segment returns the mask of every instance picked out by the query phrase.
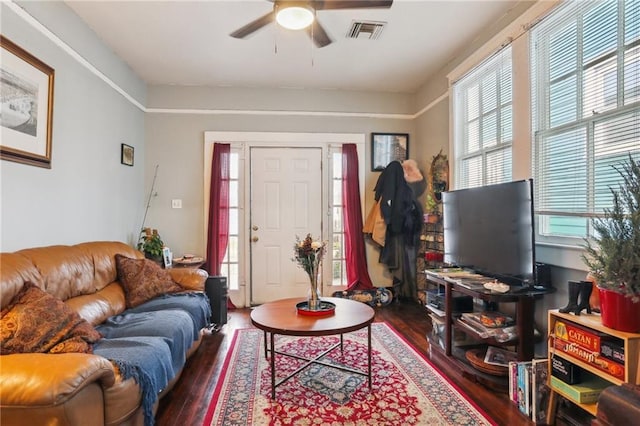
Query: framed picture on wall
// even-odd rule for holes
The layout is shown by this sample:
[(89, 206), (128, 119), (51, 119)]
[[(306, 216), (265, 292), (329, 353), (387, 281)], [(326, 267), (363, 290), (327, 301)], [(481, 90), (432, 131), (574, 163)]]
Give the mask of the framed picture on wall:
[(0, 63), (0, 102), (2, 109), (0, 116), (0, 159), (7, 160), (51, 169), (53, 99), (54, 85), (54, 69), (0, 34), (0, 43), (2, 59)]
[(401, 161), (408, 159), (409, 147), (409, 134), (399, 133), (372, 133), (371, 140), (372, 166), (371, 171), (383, 171), (389, 163), (396, 160)]
[(123, 143), (122, 145), (121, 143), (121, 163), (128, 166), (133, 166), (134, 164), (134, 147), (131, 146)]

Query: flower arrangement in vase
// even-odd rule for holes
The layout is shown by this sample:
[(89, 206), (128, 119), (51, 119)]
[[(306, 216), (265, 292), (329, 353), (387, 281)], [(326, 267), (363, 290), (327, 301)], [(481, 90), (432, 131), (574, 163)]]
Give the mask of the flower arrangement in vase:
[(320, 303), (318, 288), (318, 275), (321, 262), (326, 250), (326, 242), (313, 239), (310, 233), (302, 240), (296, 236), (296, 242), (294, 246), (294, 256), (293, 261), (297, 262), (300, 267), (306, 272), (310, 280), (310, 293), (308, 303), (309, 310), (315, 310), (319, 309)]

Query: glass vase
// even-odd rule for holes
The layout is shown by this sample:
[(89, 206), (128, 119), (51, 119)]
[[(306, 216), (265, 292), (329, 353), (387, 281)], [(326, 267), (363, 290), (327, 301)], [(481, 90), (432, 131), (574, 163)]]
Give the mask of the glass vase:
[(308, 309), (314, 311), (320, 309), (320, 297), (318, 285), (318, 269), (316, 265), (312, 272), (309, 276), (310, 280), (310, 288), (308, 294)]

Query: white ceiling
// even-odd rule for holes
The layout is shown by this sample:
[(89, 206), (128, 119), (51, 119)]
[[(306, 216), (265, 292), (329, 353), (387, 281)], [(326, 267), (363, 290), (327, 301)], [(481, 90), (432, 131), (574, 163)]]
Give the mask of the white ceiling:
[[(333, 44), (316, 49), (305, 32), (287, 31), (270, 24), (243, 40), (230, 37), (229, 33), (272, 10), (272, 3), (266, 0), (150, 1), (71, 1), (65, 1), (95, 33), (147, 83), (204, 86), (285, 87), (400, 92), (412, 93), (476, 38), (483, 28), (488, 27), (515, 5), (517, 1), (467, 0), (463, 1), (395, 0), (390, 9), (321, 10), (317, 12), (318, 19), (333, 40)], [(345, 38), (352, 20), (384, 21), (388, 23), (378, 40)]]

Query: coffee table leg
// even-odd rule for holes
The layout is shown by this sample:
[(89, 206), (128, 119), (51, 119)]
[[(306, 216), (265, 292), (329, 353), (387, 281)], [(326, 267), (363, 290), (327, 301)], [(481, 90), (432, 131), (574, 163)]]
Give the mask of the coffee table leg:
[(271, 395), (272, 399), (275, 399), (275, 386), (276, 388), (275, 382), (276, 378), (275, 369), (275, 355), (274, 338), (274, 334), (272, 331), (270, 334), (270, 344), (271, 358), (270, 362), (271, 364), (271, 382), (272, 386)]
[(267, 332), (265, 331), (263, 331), (264, 343), (264, 354), (266, 360), (267, 358)]
[(340, 334), (340, 348), (342, 355), (344, 351), (343, 350), (343, 334)]
[(369, 323), (368, 328), (368, 380), (369, 388), (371, 391), (372, 385), (372, 372), (371, 363), (372, 359), (371, 342), (371, 326)]

